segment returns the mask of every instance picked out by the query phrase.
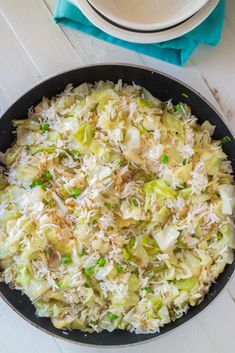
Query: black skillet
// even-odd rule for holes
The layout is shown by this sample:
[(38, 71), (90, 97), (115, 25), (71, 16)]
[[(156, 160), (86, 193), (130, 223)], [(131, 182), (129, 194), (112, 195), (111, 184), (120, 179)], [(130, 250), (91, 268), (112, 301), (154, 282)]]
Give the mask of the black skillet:
[[(229, 129), (219, 114), (200, 94), (184, 84), (175, 79), (157, 71), (141, 67), (118, 64), (101, 64), (103, 65), (89, 66), (80, 68), (60, 74), (41, 83), (26, 93), (12, 105), (0, 120), (0, 150), (3, 151), (10, 147), (14, 137), (12, 133), (14, 129), (12, 123), (12, 119), (26, 118), (29, 107), (36, 105), (41, 100), (43, 96), (50, 97), (59, 93), (64, 89), (67, 84), (71, 83), (76, 86), (84, 82), (88, 82), (93, 83), (100, 80), (108, 80), (116, 82), (120, 78), (125, 83), (131, 84), (133, 82), (144, 87), (161, 100), (166, 101), (172, 98), (174, 103), (185, 102), (191, 106), (193, 112), (198, 118), (200, 124), (205, 120), (209, 120), (216, 128), (214, 136), (217, 140), (229, 135), (231, 141), (224, 145), (224, 151), (228, 156), (232, 163), (233, 171), (235, 171), (235, 140)], [(190, 308), (187, 314), (181, 318), (164, 326), (159, 333), (151, 334), (136, 334), (125, 331), (117, 330), (111, 333), (107, 332), (87, 334), (80, 331), (65, 331), (56, 329), (48, 318), (38, 318), (35, 314), (35, 309), (28, 298), (19, 291), (10, 289), (8, 285), (4, 283), (0, 283), (0, 292), (2, 297), (13, 309), (30, 323), (48, 333), (67, 340), (83, 344), (101, 346), (120, 346), (134, 344), (150, 340), (168, 332), (192, 318), (212, 302), (226, 284), (231, 276), (235, 268), (235, 260), (231, 265), (227, 265), (224, 271), (219, 277), (216, 283), (212, 285), (209, 292), (205, 297), (202, 303), (195, 307)]]

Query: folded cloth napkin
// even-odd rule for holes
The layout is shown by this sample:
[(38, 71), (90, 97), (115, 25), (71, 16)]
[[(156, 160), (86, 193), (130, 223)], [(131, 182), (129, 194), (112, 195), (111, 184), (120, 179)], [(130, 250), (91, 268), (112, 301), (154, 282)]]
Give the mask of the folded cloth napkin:
[(225, 0), (221, 0), (215, 9), (207, 19), (203, 23), (193, 30), (186, 34), (178, 38), (161, 43), (151, 44), (139, 44), (133, 43), (116, 38), (107, 34), (93, 25), (82, 13), (81, 11), (67, 0), (58, 0), (54, 15), (54, 18), (57, 23), (82, 31), (95, 37), (106, 41), (135, 51), (176, 65), (183, 66), (200, 43), (201, 43), (213, 46), (217, 45), (221, 36), (223, 26), (225, 7)]

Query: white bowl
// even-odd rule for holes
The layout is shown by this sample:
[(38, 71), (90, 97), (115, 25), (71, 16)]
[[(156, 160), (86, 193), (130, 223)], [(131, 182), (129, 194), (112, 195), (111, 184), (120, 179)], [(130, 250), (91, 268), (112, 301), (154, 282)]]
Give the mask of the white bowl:
[(145, 31), (160, 30), (180, 23), (189, 18), (202, 8), (209, 0), (88, 0), (89, 3), (99, 12), (113, 22), (120, 25), (131, 29)]
[(69, 0), (76, 6), (77, 6), (90, 21), (93, 25), (97, 27), (104, 32), (114, 37), (130, 42), (144, 44), (157, 43), (167, 41), (181, 36), (195, 28), (205, 20), (215, 8), (219, 1), (220, 0), (209, 0), (204, 7), (186, 21), (180, 24), (170, 28), (160, 31), (148, 33), (144, 33), (136, 32), (121, 28), (107, 21), (102, 17), (91, 7), (87, 1), (81, 0)]

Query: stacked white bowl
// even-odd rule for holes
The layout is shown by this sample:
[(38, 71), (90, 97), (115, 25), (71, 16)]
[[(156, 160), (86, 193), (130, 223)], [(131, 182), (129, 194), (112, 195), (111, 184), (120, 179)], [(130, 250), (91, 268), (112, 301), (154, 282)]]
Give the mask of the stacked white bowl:
[(193, 29), (206, 19), (218, 4), (219, 0), (140, 0), (70, 0), (75, 6), (79, 7), (83, 14), (97, 27), (108, 34), (120, 39), (136, 43), (156, 43), (176, 38), (188, 32)]

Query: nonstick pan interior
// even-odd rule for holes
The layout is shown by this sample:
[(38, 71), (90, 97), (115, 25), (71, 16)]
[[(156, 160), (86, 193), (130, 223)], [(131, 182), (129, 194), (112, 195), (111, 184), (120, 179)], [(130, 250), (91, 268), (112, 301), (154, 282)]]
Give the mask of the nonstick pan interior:
[[(225, 123), (213, 107), (198, 93), (189, 87), (178, 81), (162, 73), (141, 67), (127, 65), (109, 64), (93, 66), (83, 67), (52, 77), (36, 86), (25, 94), (13, 104), (0, 120), (0, 151), (5, 151), (11, 144), (14, 138), (13, 131), (12, 119), (22, 119), (26, 117), (29, 108), (40, 102), (43, 96), (50, 97), (64, 90), (65, 86), (70, 83), (76, 86), (84, 82), (88, 82), (93, 83), (100, 80), (116, 81), (121, 78), (124, 83), (132, 84), (133, 82), (144, 87), (157, 97), (163, 101), (172, 99), (174, 103), (185, 102), (191, 106), (193, 114), (197, 116), (200, 124), (205, 120), (209, 120), (212, 124), (216, 126), (214, 137), (220, 139), (227, 135), (232, 140), (224, 145), (224, 150), (230, 160), (231, 160), (233, 169), (235, 172), (235, 140)], [(75, 330), (73, 331), (65, 331), (59, 330), (54, 327), (49, 319), (36, 317), (35, 313), (35, 309), (28, 298), (19, 291), (10, 289), (5, 283), (0, 283), (0, 291), (3, 298), (8, 304), (24, 318), (37, 327), (50, 334), (72, 341), (89, 345), (104, 346), (109, 346), (128, 345), (143, 342), (156, 337), (170, 331), (193, 317), (206, 307), (218, 294), (226, 284), (234, 271), (235, 265), (235, 260), (231, 265), (227, 265), (224, 271), (219, 277), (216, 283), (212, 285), (209, 292), (205, 297), (202, 303), (189, 309), (188, 313), (181, 318), (164, 326), (159, 333), (151, 334), (136, 334), (125, 331), (117, 330), (111, 333), (104, 331), (100, 333), (94, 333), (90, 334)]]

